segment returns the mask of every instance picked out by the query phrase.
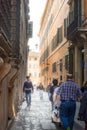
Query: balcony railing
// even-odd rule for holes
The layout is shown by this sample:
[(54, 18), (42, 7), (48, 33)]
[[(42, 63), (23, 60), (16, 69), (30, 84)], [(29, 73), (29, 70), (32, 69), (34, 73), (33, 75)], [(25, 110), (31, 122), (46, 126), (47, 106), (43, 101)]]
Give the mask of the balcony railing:
[(19, 57), (19, 53), (20, 39), (20, 0), (15, 0), (15, 4), (13, 1), (11, 4), (11, 42), (13, 46), (13, 56), (17, 58)]
[(67, 28), (67, 37), (69, 40), (73, 40), (76, 36), (77, 33), (82, 31), (83, 32), (87, 32), (87, 25), (86, 27), (87, 21), (87, 16), (85, 16), (77, 17), (79, 16), (75, 17), (73, 21), (71, 23)]
[(0, 0), (0, 25), (1, 31), (2, 29), (7, 39), (10, 41), (10, 17), (11, 19), (10, 8), (11, 8), (10, 1), (9, 0), (3, 1), (5, 0)]

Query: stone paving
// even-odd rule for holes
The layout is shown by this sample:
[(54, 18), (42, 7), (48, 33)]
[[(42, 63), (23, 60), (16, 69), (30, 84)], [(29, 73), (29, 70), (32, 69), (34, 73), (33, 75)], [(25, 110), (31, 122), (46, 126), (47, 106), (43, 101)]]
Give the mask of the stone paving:
[[(48, 96), (46, 92), (44, 92), (43, 97), (43, 99), (40, 99), (39, 94), (38, 92), (34, 92), (34, 94), (32, 94), (32, 103), (30, 108), (28, 107), (27, 106), (25, 101), (23, 102), (17, 117), (14, 122), (10, 130), (63, 130), (63, 128), (61, 127), (56, 127), (56, 126), (53, 122), (52, 124), (51, 118), (51, 114), (52, 112), (51, 107), (51, 103), (49, 101)], [(78, 129), (82, 130), (84, 129), (78, 128), (75, 124), (74, 129), (74, 130), (78, 130)]]

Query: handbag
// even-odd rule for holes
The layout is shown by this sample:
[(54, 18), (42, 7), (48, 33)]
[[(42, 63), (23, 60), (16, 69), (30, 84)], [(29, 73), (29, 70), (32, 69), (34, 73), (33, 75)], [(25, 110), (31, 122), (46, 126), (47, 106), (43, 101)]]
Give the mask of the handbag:
[(57, 109), (56, 106), (52, 112), (52, 122), (56, 122), (60, 123), (61, 121), (60, 120), (59, 113), (59, 109)]

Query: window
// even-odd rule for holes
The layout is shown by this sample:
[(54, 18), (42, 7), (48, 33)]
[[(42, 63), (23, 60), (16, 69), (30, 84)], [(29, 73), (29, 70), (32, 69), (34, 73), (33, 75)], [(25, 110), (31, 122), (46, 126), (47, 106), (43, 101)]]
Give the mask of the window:
[(60, 81), (62, 81), (62, 74), (60, 77)]
[(73, 75), (73, 54), (69, 54), (69, 73), (72, 73)]
[(54, 51), (54, 37), (51, 42), (51, 50)]
[(68, 70), (69, 66), (69, 56), (67, 54), (65, 57), (65, 69)]
[(55, 50), (58, 44), (57, 41), (57, 33), (54, 37), (54, 48)]
[(58, 27), (57, 36), (57, 42), (60, 43), (62, 42), (62, 25), (59, 29)]
[(35, 57), (34, 60), (37, 60), (37, 57)]
[(53, 73), (56, 72), (56, 63), (55, 61), (52, 65), (52, 71)]
[[(74, 1), (71, 1), (70, 6), (69, 19), (69, 24), (71, 24), (73, 22), (74, 18)], [(77, 1), (78, 1), (79, 0), (77, 0)], [(76, 6), (76, 8), (77, 8), (77, 7)]]
[(60, 71), (62, 71), (63, 67), (62, 59), (60, 59)]
[(29, 38), (32, 38), (33, 34), (33, 23), (34, 22), (30, 21), (28, 27), (28, 32), (27, 33), (29, 34)]
[(72, 12), (69, 12), (69, 24), (71, 24), (73, 22), (74, 18), (74, 11), (70, 11)]
[(65, 18), (64, 21), (64, 37), (68, 36), (67, 35), (67, 18)]

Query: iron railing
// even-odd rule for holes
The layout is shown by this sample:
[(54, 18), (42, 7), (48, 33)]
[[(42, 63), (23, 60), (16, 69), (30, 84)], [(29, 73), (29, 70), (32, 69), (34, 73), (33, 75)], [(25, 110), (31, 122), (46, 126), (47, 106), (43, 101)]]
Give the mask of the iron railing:
[(67, 28), (67, 37), (69, 40), (72, 36), (73, 38), (75, 34), (81, 29), (84, 29), (82, 30), (87, 29), (87, 27), (84, 25), (87, 24), (87, 16), (81, 16), (77, 17), (79, 16), (75, 17), (74, 19)]
[(0, 25), (1, 31), (2, 29), (7, 39), (10, 41), (10, 20), (11, 16), (10, 9), (11, 7), (10, 0), (0, 0)]
[(20, 39), (20, 0), (15, 0), (15, 2), (11, 3), (11, 41), (13, 49), (13, 56), (15, 57), (19, 57), (19, 53)]

